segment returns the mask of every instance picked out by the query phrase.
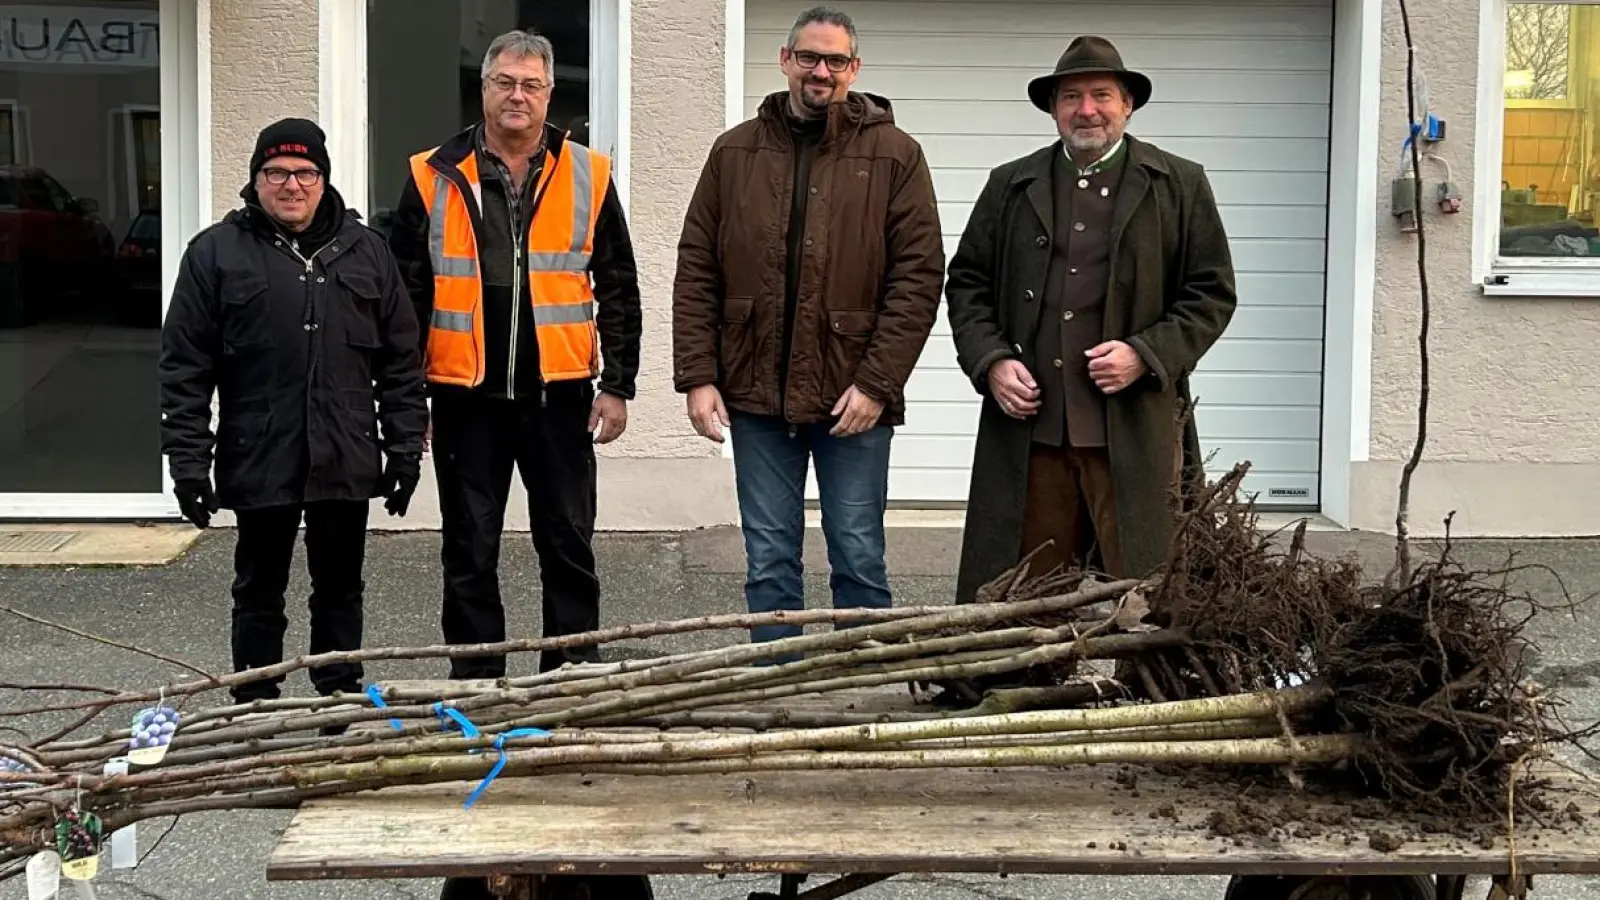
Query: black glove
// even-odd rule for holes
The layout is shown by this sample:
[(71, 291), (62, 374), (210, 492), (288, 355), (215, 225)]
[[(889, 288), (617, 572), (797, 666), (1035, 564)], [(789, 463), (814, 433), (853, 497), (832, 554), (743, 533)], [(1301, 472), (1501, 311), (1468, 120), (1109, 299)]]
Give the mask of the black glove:
[(391, 516), (404, 516), (409, 508), (409, 504), (420, 480), (420, 458), (407, 456), (389, 455), (380, 484), (380, 495), (386, 498), (385, 508)]
[(209, 526), (211, 514), (217, 512), (219, 508), (218, 502), (214, 494), (209, 478), (176, 480), (174, 487), (174, 492), (184, 518), (200, 529), (205, 529)]

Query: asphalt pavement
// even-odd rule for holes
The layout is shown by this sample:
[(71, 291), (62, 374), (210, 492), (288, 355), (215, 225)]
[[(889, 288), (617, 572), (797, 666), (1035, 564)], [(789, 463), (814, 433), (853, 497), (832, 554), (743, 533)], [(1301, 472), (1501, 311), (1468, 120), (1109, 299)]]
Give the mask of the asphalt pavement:
[[(234, 534), (222, 529), (204, 534), (187, 553), (167, 566), (0, 570), (0, 602), (124, 644), (161, 651), (215, 672), (228, 670), (228, 595)], [(184, 818), (150, 851), (171, 822), (151, 821), (138, 827), (139, 852), (150, 854), (137, 869), (112, 871), (94, 882), (102, 900), (286, 900), (438, 897), (437, 880), (269, 883), (262, 873), (288, 812), (217, 812)], [(673, 534), (604, 533), (597, 539), (606, 625), (742, 611), (743, 548), (737, 530), (726, 528)], [(368, 543), (367, 645), (430, 644), (438, 639), (437, 610), (441, 588), (437, 532), (374, 533)], [(1048, 897), (1160, 900), (1221, 898), (1224, 879), (1194, 877), (1123, 877), (1091, 878), (903, 876), (862, 891), (859, 900), (1043, 900)], [(180, 677), (180, 670), (142, 655), (0, 615), (0, 683), (64, 682), (143, 687)], [(1520, 566), (1512, 578), (1548, 600), (1564, 591), (1577, 598), (1600, 592), (1600, 540), (1459, 542), (1454, 552), (1475, 566)], [(1571, 723), (1600, 719), (1600, 630), (1586, 611), (1574, 617), (1544, 616), (1534, 624), (1537, 675), (1567, 695)], [(960, 533), (945, 528), (903, 528), (891, 532), (889, 560), (897, 604), (943, 604), (952, 598)], [(511, 634), (538, 634), (537, 563), (526, 535), (508, 535), (503, 553), (502, 585), (509, 602)], [(654, 878), (660, 900), (742, 900), (752, 890), (775, 890), (774, 877), (703, 877)], [(1392, 540), (1375, 534), (1313, 533), (1311, 549), (1324, 554), (1358, 553), (1375, 573), (1389, 563)], [(624, 646), (628, 655), (661, 655), (743, 638), (730, 634), (659, 637)], [(811, 528), (806, 551), (809, 604), (827, 605), (826, 555), (820, 533)], [(308, 592), (301, 550), (291, 586), (289, 647), (295, 651), (307, 641), (303, 600)], [(1579, 898), (1600, 893), (1600, 879), (1552, 877), (1538, 882), (1534, 897)], [(382, 663), (367, 669), (370, 679), (442, 677), (443, 660)], [(24, 886), (19, 879), (0, 886), (0, 900), (25, 900)], [(302, 672), (285, 689), (300, 696), (311, 692)], [(513, 675), (531, 671), (534, 658), (513, 659)], [(15, 692), (0, 691), (0, 710), (20, 702)]]

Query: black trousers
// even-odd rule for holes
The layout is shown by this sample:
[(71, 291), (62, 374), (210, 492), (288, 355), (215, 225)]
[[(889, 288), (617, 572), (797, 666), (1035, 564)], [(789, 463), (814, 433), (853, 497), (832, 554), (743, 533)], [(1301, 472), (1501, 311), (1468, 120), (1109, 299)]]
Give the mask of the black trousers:
[[(505, 612), (498, 573), (501, 538), (513, 467), (518, 471), (528, 497), (532, 539), (540, 565), (543, 635), (558, 636), (595, 630), (599, 622), (599, 586), (592, 543), (596, 511), (595, 453), (588, 423), (594, 390), (586, 384), (552, 384), (546, 395), (514, 400), (495, 399), (471, 392), (439, 391), (433, 398), (433, 443), (442, 519), (444, 584), (442, 630), (447, 644), (498, 642), (506, 640)], [(450, 677), (458, 679), (499, 678), (507, 674), (504, 656), (453, 658)], [(549, 671), (568, 661), (598, 661), (597, 648), (592, 646), (541, 653), (540, 671)]]
[[(304, 517), (306, 555), (312, 590), (308, 603), (310, 616), (310, 654), (360, 649), (363, 635), (363, 573), (368, 504), (361, 501), (329, 501), (238, 511), (232, 619), (232, 651), (234, 672), (283, 662), (286, 629), (285, 598), (297, 534)], [(311, 668), (309, 677), (319, 694), (360, 690), (363, 670), (359, 662)], [(278, 698), (283, 677), (237, 685), (230, 692), (237, 703)]]
[[(549, 875), (544, 877), (538, 896), (552, 900), (654, 900), (653, 887), (646, 875)], [(446, 878), (439, 900), (495, 900), (486, 878)]]

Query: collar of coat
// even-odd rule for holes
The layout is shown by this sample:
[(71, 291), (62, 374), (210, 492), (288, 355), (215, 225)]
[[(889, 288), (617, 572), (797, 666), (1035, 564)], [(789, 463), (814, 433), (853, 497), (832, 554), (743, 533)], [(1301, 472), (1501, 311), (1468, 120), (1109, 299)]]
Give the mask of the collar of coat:
[[(1127, 168), (1119, 185), (1111, 223), (1111, 244), (1114, 252), (1120, 244), (1121, 238), (1156, 177), (1167, 178), (1172, 174), (1171, 159), (1165, 152), (1127, 134), (1124, 138)], [(1051, 194), (1051, 171), (1057, 155), (1063, 152), (1063, 142), (1059, 139), (1024, 158), (1012, 174), (1011, 185), (1025, 195), (1049, 239), (1054, 240), (1054, 206)]]
[[(1056, 155), (1065, 152), (1063, 141), (1058, 138), (1055, 142), (1030, 154), (1014, 172), (1011, 180), (1013, 184), (1023, 184), (1030, 181), (1041, 179), (1048, 181)], [(1166, 154), (1159, 149), (1130, 135), (1125, 135), (1123, 139), (1129, 163), (1166, 176), (1171, 174), (1171, 168)]]
[[(438, 147), (430, 158), (430, 161), (454, 168), (459, 166), (470, 156), (476, 152), (479, 141), (478, 133), (484, 124), (480, 121), (462, 130), (449, 138)], [(553, 156), (559, 156), (566, 140), (566, 133), (558, 130), (547, 122), (545, 126), (545, 150)]]
[[(874, 126), (896, 123), (891, 102), (884, 96), (867, 92), (849, 91), (843, 101), (830, 104), (821, 144), (825, 146)], [(758, 108), (756, 117), (767, 124), (775, 142), (786, 144), (790, 141), (787, 117), (790, 94), (785, 90), (768, 94)]]

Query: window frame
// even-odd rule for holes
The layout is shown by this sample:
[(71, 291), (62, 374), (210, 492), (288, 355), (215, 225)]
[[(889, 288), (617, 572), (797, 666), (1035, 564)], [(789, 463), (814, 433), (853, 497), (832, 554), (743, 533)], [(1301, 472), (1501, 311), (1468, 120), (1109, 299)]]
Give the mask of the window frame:
[[(1471, 277), (1486, 296), (1525, 297), (1600, 297), (1600, 257), (1575, 259), (1547, 258), (1543, 259), (1501, 258), (1498, 253), (1502, 206), (1500, 191), (1504, 136), (1506, 35), (1510, 0), (1481, 0), (1476, 142), (1474, 168), (1473, 243)], [(1600, 7), (1600, 0), (1537, 0), (1549, 4)]]
[[(370, 168), (366, 0), (319, 0), (319, 118), (326, 131), (334, 171), (347, 173), (341, 177), (341, 192), (350, 206), (366, 217)], [(628, 208), (631, 145), (629, 100), (631, 92), (631, 0), (590, 0), (590, 137), (595, 149), (613, 155), (613, 177), (625, 212)]]

